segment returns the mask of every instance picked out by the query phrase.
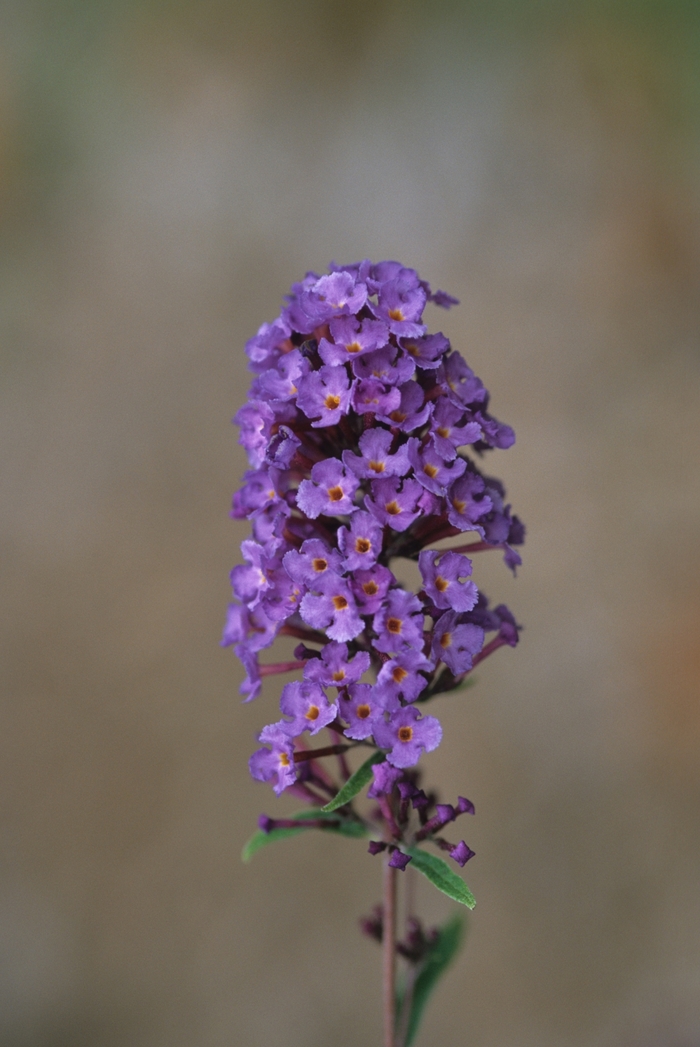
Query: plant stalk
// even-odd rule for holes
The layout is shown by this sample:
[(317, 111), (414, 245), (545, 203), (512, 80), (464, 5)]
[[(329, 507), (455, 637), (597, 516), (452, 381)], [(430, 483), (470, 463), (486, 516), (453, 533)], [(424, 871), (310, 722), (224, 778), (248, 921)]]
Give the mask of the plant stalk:
[(384, 862), (383, 877), (383, 1006), (384, 1032), (384, 1047), (395, 1047), (395, 1021), (396, 943), (396, 869), (388, 865), (390, 854)]

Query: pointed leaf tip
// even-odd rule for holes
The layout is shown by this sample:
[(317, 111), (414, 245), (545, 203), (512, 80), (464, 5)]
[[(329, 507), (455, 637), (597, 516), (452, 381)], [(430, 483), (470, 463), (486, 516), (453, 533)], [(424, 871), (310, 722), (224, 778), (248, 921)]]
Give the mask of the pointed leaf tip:
[(414, 860), (413, 865), (439, 890), (453, 900), (473, 909), (476, 903), (474, 896), (461, 878), (441, 858), (415, 847), (408, 849)]

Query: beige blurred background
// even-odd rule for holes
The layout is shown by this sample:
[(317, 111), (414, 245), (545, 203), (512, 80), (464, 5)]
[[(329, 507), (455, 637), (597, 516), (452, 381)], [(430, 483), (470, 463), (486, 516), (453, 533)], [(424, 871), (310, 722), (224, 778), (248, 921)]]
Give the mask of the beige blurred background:
[[(489, 460), (529, 527), (524, 566), (515, 582), (497, 559), (478, 561), (478, 579), (494, 599), (508, 601), (526, 627), (520, 649), (501, 651), (479, 670), (479, 687), (438, 703), (446, 741), (425, 763), (447, 798), (466, 793), (478, 808), (467, 838), (477, 853), (466, 877), (478, 898), (466, 949), (436, 995), (418, 1042), (427, 1047), (695, 1047), (700, 1044), (700, 439), (700, 7), (695, 3), (474, 3), (322, 0), (233, 2), (4, 0), (0, 9), (0, 328), (4, 704), (1, 729), (0, 1044), (4, 1047), (350, 1047), (379, 1043), (378, 951), (357, 933), (357, 918), (379, 898), (379, 865), (354, 841), (308, 838), (270, 848), (245, 867), (238, 857), (261, 809), (272, 815), (294, 806), (248, 778), (246, 763), (259, 727), (275, 716), (277, 684), (252, 706), (239, 705), (237, 660), (217, 646), (238, 544), (248, 528), (228, 519), (229, 498), (245, 465), (229, 420), (246, 395), (243, 342), (276, 313), (291, 281), (331, 260), (398, 258), (462, 300), (460, 309), (434, 317), (492, 389), (494, 412), (517, 428), (517, 447)], [(451, 912), (446, 899), (420, 895), (432, 919)]]

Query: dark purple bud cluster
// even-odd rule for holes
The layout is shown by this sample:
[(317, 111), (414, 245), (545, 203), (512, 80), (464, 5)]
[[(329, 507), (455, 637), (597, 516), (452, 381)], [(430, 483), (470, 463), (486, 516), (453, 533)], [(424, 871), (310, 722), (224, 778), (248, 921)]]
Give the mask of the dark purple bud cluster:
[[(260, 731), (261, 748), (249, 760), (253, 778), (270, 782), (278, 795), (288, 789), (312, 797), (333, 792), (326, 776), (298, 739), (328, 728), (333, 745), (316, 753), (340, 755), (348, 746), (371, 745), (383, 751), (386, 760), (376, 765), (369, 795), (384, 801), (412, 766), (441, 743), (442, 730), (437, 718), (421, 713), (426, 699), (456, 687), (477, 663), (500, 646), (517, 644), (519, 627), (505, 605), (491, 609), (472, 579), (472, 554), (487, 549), (502, 549), (506, 564), (515, 571), (525, 529), (506, 503), (503, 484), (482, 472), (475, 462), (489, 449), (511, 447), (514, 431), (489, 414), (489, 392), (442, 333), (429, 334), (422, 318), (427, 302), (447, 308), (457, 300), (431, 289), (414, 271), (395, 262), (363, 262), (308, 275), (293, 287), (279, 318), (263, 327), (245, 346), (254, 378), (249, 400), (236, 417), (251, 466), (233, 500), (232, 516), (251, 520), (252, 537), (241, 544), (245, 563), (231, 572), (235, 602), (230, 604), (222, 644), (233, 645), (247, 672), (241, 691), (249, 701), (259, 693), (262, 676), (301, 668), (304, 677), (281, 689), (281, 719)], [(281, 634), (302, 639), (294, 661), (260, 667), (257, 656)], [(417, 561), (423, 584), (418, 592), (407, 591), (394, 574), (393, 562), (399, 557)], [(464, 810), (441, 804), (420, 831), (427, 837)], [(473, 532), (471, 541), (446, 550), (434, 548), (440, 540)], [(461, 865), (472, 855), (464, 842), (446, 846)], [(395, 848), (391, 861), (398, 869), (410, 859)], [(417, 799), (401, 793), (401, 805)]]

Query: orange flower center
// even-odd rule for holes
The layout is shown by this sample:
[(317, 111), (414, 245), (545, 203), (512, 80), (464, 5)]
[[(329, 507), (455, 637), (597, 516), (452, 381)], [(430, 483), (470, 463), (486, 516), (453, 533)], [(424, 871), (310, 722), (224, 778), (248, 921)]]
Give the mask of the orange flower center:
[(387, 620), (387, 627), (388, 631), (392, 633), (397, 634), (401, 632), (402, 624), (401, 620), (394, 617), (392, 617)]
[(438, 471), (438, 467), (432, 464), (428, 463), (424, 465), (423, 470), (428, 477), (433, 478), (437, 475)]
[(379, 589), (378, 584), (373, 580), (368, 581), (370, 582), (363, 583), (362, 588), (364, 592), (367, 596), (371, 596), (376, 595)]
[(384, 472), (385, 468), (385, 463), (373, 460), (369, 462), (369, 468), (376, 473), (380, 473)]
[(391, 515), (399, 515), (401, 512), (401, 508), (395, 500), (392, 501), (386, 505), (386, 511)]
[(316, 558), (312, 561), (312, 565), (315, 572), (319, 573), (323, 572), (327, 569), (328, 565), (327, 561), (322, 558)]
[(370, 715), (371, 709), (368, 704), (362, 704), (357, 707), (357, 714), (358, 718), (362, 719), (366, 719)]
[(406, 743), (411, 741), (413, 733), (412, 727), (408, 726), (401, 726), (398, 731), (398, 737), (401, 742)]
[(395, 666), (392, 672), (392, 677), (395, 682), (399, 684), (408, 676), (408, 672), (400, 666)]
[(334, 410), (339, 407), (341, 402), (340, 397), (334, 394), (328, 394), (324, 402), (326, 408), (330, 410)]
[(435, 586), (439, 593), (443, 593), (447, 589), (449, 585), (449, 581), (438, 575), (435, 580)]
[(452, 633), (446, 632), (441, 636), (440, 641), (440, 645), (444, 650), (451, 646), (452, 642)]
[(343, 596), (333, 596), (333, 603), (335, 608), (339, 611), (348, 608), (348, 603), (347, 599)]
[(341, 486), (336, 486), (327, 490), (330, 501), (336, 502), (341, 501), (344, 495)]
[(338, 670), (332, 674), (332, 678), (334, 682), (338, 683), (345, 679), (345, 674), (344, 670)]
[(318, 717), (320, 713), (318, 706), (312, 704), (309, 707), (305, 715), (306, 718), (311, 721), (315, 721)]
[(357, 341), (351, 343), (346, 346), (347, 352), (353, 354), (357, 353), (361, 351), (361, 347)]
[(279, 757), (279, 762), (281, 766), (286, 767), (290, 765), (289, 757), (286, 753), (282, 752)]
[(359, 553), (365, 553), (369, 551), (371, 547), (371, 542), (366, 538), (357, 538), (355, 545), (356, 551)]
[(392, 320), (397, 321), (403, 321), (404, 319), (401, 309), (389, 309), (389, 316)]

